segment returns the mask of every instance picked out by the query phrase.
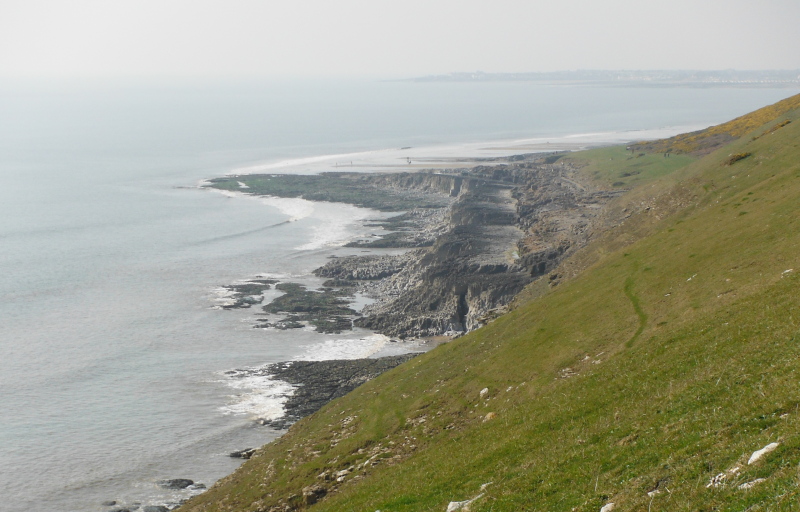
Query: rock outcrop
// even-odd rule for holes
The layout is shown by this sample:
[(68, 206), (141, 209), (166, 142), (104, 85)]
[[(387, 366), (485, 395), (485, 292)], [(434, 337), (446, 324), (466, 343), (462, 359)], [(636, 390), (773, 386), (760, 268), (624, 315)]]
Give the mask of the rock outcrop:
[[(355, 325), (400, 338), (462, 333), (479, 327), (499, 309), (507, 304), (531, 281), (552, 271), (564, 257), (588, 242), (592, 232), (592, 221), (608, 200), (619, 193), (592, 190), (576, 181), (576, 169), (568, 165), (545, 163), (541, 160), (499, 165), (485, 165), (466, 170), (430, 173), (374, 175), (363, 179), (375, 186), (389, 187), (396, 191), (418, 189), (427, 194), (439, 193), (455, 199), (450, 205), (439, 209), (439, 214), (422, 216), (429, 222), (415, 224), (411, 230), (418, 238), (433, 239), (431, 245), (397, 256), (361, 256), (335, 259), (316, 271), (317, 275), (333, 278), (329, 285), (357, 286), (379, 300), (365, 308)], [(408, 247), (412, 244), (397, 244), (396, 247)]]
[[(567, 256), (587, 243), (593, 232), (593, 222), (607, 201), (620, 193), (596, 190), (580, 182), (576, 168), (558, 161), (559, 155), (521, 155), (496, 165), (482, 165), (468, 169), (395, 173), (391, 174), (335, 173), (306, 177), (309, 189), (336, 198), (368, 205), (383, 204), (384, 210), (403, 209), (404, 213), (373, 224), (391, 231), (387, 235), (354, 241), (351, 246), (369, 248), (411, 248), (409, 252), (399, 255), (377, 255), (336, 258), (314, 272), (317, 276), (329, 278), (324, 285), (330, 289), (356, 289), (375, 298), (376, 302), (364, 308), (352, 324), (395, 337), (403, 338), (458, 334), (478, 328), (500, 311), (530, 282), (549, 273)], [(266, 182), (256, 175), (227, 178), (246, 182), (251, 193), (275, 193), (291, 185), (294, 194), (303, 189), (303, 176), (286, 176), (283, 186), (281, 176), (272, 175)], [(328, 331), (341, 330), (346, 322), (340, 318)], [(225, 186), (228, 181), (218, 180), (215, 186)], [(380, 203), (390, 197), (391, 204)]]
[(360, 385), (418, 355), (416, 352), (400, 355), (368, 359), (311, 361), (295, 361), (271, 364), (261, 368), (245, 370), (234, 370), (228, 373), (244, 377), (256, 375), (267, 375), (296, 386), (284, 405), (285, 415), (276, 420), (265, 420), (260, 423), (281, 429), (286, 428), (296, 421), (315, 412), (330, 401), (348, 393)]

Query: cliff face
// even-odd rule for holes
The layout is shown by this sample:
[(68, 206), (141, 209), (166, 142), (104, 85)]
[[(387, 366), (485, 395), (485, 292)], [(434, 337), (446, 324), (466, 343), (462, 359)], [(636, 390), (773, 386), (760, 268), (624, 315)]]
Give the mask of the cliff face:
[(430, 246), (398, 256), (343, 258), (334, 260), (317, 271), (317, 275), (356, 282), (379, 300), (366, 308), (356, 325), (399, 338), (463, 333), (478, 328), (499, 308), (503, 308), (532, 280), (549, 272), (567, 255), (588, 241), (591, 231), (591, 220), (613, 194), (591, 191), (573, 179), (576, 170), (571, 167), (526, 161), (517, 163), (479, 167), (447, 173), (413, 173), (348, 176), (370, 186), (408, 193), (446, 195), (453, 199), (437, 222), (414, 226), (410, 232), (432, 240)]
[[(366, 308), (354, 324), (399, 338), (463, 333), (477, 328), (506, 305), (531, 281), (549, 273), (567, 256), (587, 243), (593, 233), (593, 222), (614, 193), (593, 190), (580, 182), (576, 168), (558, 161), (560, 155), (521, 155), (467, 169), (394, 173), (327, 173), (320, 175), (247, 175), (213, 179), (211, 186), (239, 191), (245, 183), (248, 193), (350, 203), (403, 214), (376, 223), (391, 232), (380, 239), (357, 240), (349, 245), (368, 249), (409, 248), (410, 252), (397, 256), (364, 256), (334, 259), (315, 273), (328, 279), (328, 288), (355, 287), (374, 296), (378, 301)], [(337, 328), (350, 323), (337, 321)], [(551, 276), (553, 286), (559, 281)]]

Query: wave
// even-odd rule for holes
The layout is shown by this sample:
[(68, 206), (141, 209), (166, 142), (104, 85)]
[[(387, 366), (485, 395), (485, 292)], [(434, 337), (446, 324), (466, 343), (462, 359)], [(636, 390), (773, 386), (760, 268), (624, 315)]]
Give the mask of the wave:
[(266, 374), (264, 368), (248, 368), (226, 372), (225, 384), (234, 390), (241, 392), (233, 396), (231, 403), (219, 408), (223, 414), (244, 415), (249, 415), (267, 420), (279, 419), (284, 413), (284, 405), (288, 397), (293, 394), (295, 388), (291, 384), (278, 380)]
[(193, 245), (203, 245), (237, 238), (247, 236), (279, 227), (291, 223), (291, 219), (262, 227), (226, 235), (223, 235), (198, 242)]
[(299, 198), (285, 198), (270, 196), (259, 196), (258, 199), (263, 204), (276, 208), (282, 213), (289, 216), (288, 222), (294, 222), (311, 216), (315, 212), (314, 202)]
[(339, 203), (332, 207), (324, 206), (325, 214), (319, 217), (320, 223), (311, 228), (311, 240), (295, 248), (295, 250), (306, 251), (322, 249), (328, 247), (334, 247), (341, 246), (364, 234), (356, 232), (355, 227), (361, 227), (360, 222), (368, 218), (375, 217), (379, 213), (373, 210)]
[(368, 358), (376, 354), (382, 350), (389, 341), (389, 338), (384, 335), (378, 334), (372, 334), (372, 335), (357, 339), (347, 338), (340, 338), (328, 339), (321, 342), (310, 345), (303, 354), (297, 356), (292, 360), (299, 361), (318, 361), (340, 359), (359, 359)]
[[(224, 373), (224, 383), (237, 392), (228, 404), (219, 409), (224, 414), (243, 415), (270, 420), (283, 417), (286, 400), (294, 393), (295, 386), (283, 381), (275, 379), (267, 373), (268, 366), (228, 371)], [(303, 353), (293, 358), (292, 361), (316, 361), (342, 359), (358, 359), (370, 357), (380, 352), (389, 342), (389, 338), (378, 333), (357, 339), (349, 338), (332, 338), (308, 346)]]
[[(258, 201), (268, 206), (275, 208), (290, 218), (286, 222), (294, 222), (311, 216), (315, 212), (314, 202), (300, 198), (287, 198), (272, 196), (263, 196), (255, 195), (244, 192), (219, 189), (212, 187), (203, 186), (204, 189), (232, 198), (244, 198)], [(274, 227), (283, 224), (282, 222), (268, 227)]]

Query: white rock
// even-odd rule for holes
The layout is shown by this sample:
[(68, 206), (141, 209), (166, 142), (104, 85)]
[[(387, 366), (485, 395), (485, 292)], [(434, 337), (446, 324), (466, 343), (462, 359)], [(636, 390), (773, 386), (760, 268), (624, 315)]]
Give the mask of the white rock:
[(454, 512), (460, 510), (469, 505), (470, 501), (468, 500), (466, 501), (454, 502), (450, 502), (447, 507), (446, 512)]
[(763, 448), (754, 452), (751, 456), (748, 461), (748, 465), (751, 465), (759, 460), (765, 455), (773, 451), (779, 447), (779, 443), (771, 443)]
[(487, 388), (483, 388), (480, 392), (480, 398), (484, 398), (488, 395), (489, 389)]
[(600, 512), (610, 512), (614, 509), (615, 505), (613, 502), (612, 502), (603, 506), (600, 510)]
[(711, 478), (710, 482), (706, 486), (706, 488), (715, 488), (719, 487), (723, 485), (724, 481), (727, 477), (726, 473), (719, 473), (719, 474)]
[(766, 479), (762, 478), (758, 478), (749, 482), (744, 483), (738, 486), (739, 490), (740, 489), (746, 490), (751, 488), (760, 483), (764, 482)]
[(470, 504), (475, 501), (484, 496), (480, 494), (473, 499), (463, 501), (455, 502), (450, 502), (447, 507), (446, 512), (453, 512), (461, 510), (467, 511)]

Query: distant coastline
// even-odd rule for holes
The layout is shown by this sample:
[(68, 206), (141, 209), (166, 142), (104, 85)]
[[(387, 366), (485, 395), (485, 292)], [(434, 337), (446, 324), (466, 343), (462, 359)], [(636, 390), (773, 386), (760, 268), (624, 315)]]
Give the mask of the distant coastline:
[(535, 82), (554, 85), (612, 86), (619, 87), (633, 86), (640, 87), (765, 87), (773, 88), (800, 86), (800, 70), (611, 70), (570, 70), (550, 72), (490, 73), (480, 71), (472, 72), (459, 72), (410, 78), (400, 81), (421, 82)]

